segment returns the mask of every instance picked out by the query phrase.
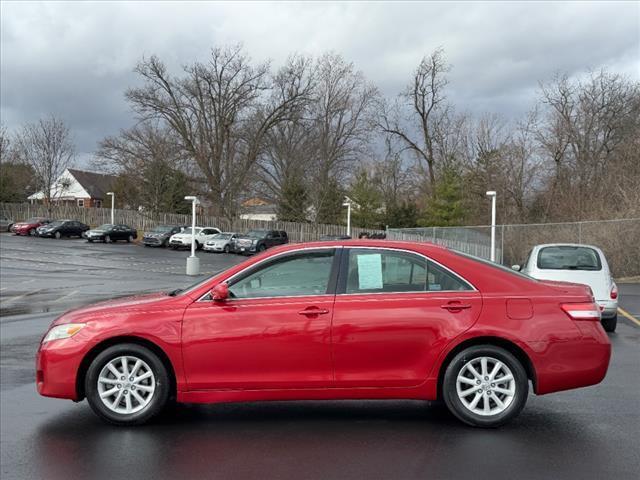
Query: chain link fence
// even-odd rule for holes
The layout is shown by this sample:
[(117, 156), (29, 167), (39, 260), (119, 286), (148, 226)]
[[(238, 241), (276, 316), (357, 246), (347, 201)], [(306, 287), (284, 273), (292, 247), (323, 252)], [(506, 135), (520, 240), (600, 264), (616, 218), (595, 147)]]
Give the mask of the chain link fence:
[[(619, 277), (640, 276), (640, 218), (559, 223), (496, 225), (496, 261), (504, 265), (523, 264), (533, 246), (546, 243), (577, 243), (598, 246), (604, 251), (614, 276)], [(471, 226), (469, 227), (439, 227), (388, 229), (387, 238), (391, 239), (430, 242), (443, 245), (452, 249), (490, 260), (491, 248), (491, 226)]]

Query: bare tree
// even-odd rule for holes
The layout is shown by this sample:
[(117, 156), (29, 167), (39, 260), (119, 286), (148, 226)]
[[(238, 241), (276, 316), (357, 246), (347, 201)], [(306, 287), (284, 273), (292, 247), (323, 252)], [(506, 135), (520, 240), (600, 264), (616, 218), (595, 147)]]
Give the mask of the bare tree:
[(145, 119), (153, 118), (162, 120), (175, 131), (184, 150), (193, 158), (206, 182), (215, 214), (233, 216), (237, 207), (237, 199), (247, 183), (247, 176), (242, 173), (252, 170), (263, 146), (265, 135), (275, 126), (286, 119), (308, 100), (311, 84), (307, 73), (309, 66), (305, 58), (293, 57), (272, 77), (268, 64), (253, 65), (240, 46), (226, 48), (214, 48), (206, 63), (196, 62), (183, 68), (183, 77), (172, 77), (157, 56), (140, 62), (135, 71), (146, 81), (143, 87), (128, 89), (125, 95), (139, 116)]
[(117, 197), (124, 199), (135, 207), (142, 206), (149, 211), (174, 211), (185, 205), (184, 200), (187, 178), (182, 168), (186, 161), (184, 152), (174, 132), (170, 128), (150, 122), (144, 122), (121, 132), (116, 136), (107, 137), (101, 141), (96, 155), (101, 167), (127, 178), (126, 184), (121, 188), (127, 191)]
[(37, 122), (24, 125), (16, 137), (16, 150), (19, 159), (32, 168), (36, 187), (42, 191), (44, 202), (47, 206), (49, 214), (51, 214), (55, 197), (61, 194), (66, 186), (56, 183), (66, 168), (72, 165), (75, 155), (75, 149), (71, 139), (71, 135), (68, 127), (63, 120), (51, 114), (50, 116)]
[(443, 49), (439, 48), (429, 55), (423, 58), (415, 72), (411, 83), (399, 97), (394, 105), (382, 104), (379, 125), (383, 132), (390, 134), (398, 138), (404, 145), (406, 149), (414, 153), (419, 162), (425, 168), (431, 192), (435, 192), (436, 174), (436, 167), (441, 155), (446, 149), (443, 140), (449, 138), (448, 122), (452, 122), (453, 117), (449, 107), (445, 102), (445, 89), (448, 83), (446, 76), (449, 69)]
[(362, 72), (356, 71), (353, 64), (345, 61), (340, 55), (333, 53), (326, 53), (319, 58), (316, 65), (316, 87), (314, 91), (314, 100), (309, 107), (311, 144), (313, 165), (307, 172), (311, 173), (310, 192), (312, 210), (316, 213), (314, 221), (325, 222), (335, 219), (336, 209), (341, 209), (342, 199), (336, 187), (350, 170), (367, 145), (373, 125), (372, 115), (378, 98), (378, 90), (366, 81)]

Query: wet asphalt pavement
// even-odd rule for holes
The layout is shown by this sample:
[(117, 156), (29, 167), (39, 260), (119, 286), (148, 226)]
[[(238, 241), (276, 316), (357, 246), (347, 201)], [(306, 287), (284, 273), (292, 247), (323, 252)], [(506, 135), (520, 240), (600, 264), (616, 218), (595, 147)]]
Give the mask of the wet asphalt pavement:
[[(166, 478), (289, 478), (294, 479), (371, 478), (376, 479), (527, 478), (636, 479), (640, 473), (640, 327), (619, 315), (618, 331), (610, 336), (614, 354), (607, 378), (598, 386), (538, 397), (532, 394), (523, 412), (514, 422), (498, 430), (478, 430), (460, 424), (439, 404), (417, 401), (273, 402), (204, 406), (188, 405), (179, 407), (148, 426), (121, 429), (103, 424), (86, 404), (40, 397), (35, 390), (33, 364), (38, 342), (51, 320), (69, 308), (107, 298), (148, 291), (169, 290), (193, 283), (197, 279), (184, 275), (186, 251), (177, 252), (125, 244), (88, 244), (80, 240), (57, 240), (17, 237), (1, 234), (0, 239), (0, 437), (1, 479)], [(200, 253), (202, 273), (212, 274), (242, 260), (237, 256)], [(640, 318), (640, 285), (620, 285), (622, 308)]]

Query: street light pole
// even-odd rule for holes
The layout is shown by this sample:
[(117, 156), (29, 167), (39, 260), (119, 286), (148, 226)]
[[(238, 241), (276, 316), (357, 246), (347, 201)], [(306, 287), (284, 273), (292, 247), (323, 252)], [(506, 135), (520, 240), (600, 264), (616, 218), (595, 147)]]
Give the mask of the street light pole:
[(351, 202), (348, 201), (343, 203), (344, 204), (342, 205), (347, 207), (347, 236), (351, 236), (351, 224), (350, 220), (351, 212)]
[(114, 202), (115, 196), (114, 192), (107, 192), (107, 195), (111, 196), (111, 223), (112, 225), (115, 224), (114, 217)]
[(492, 202), (491, 213), (491, 251), (490, 256), (491, 256), (490, 260), (495, 263), (495, 243), (496, 211), (496, 191), (487, 191), (486, 195), (491, 198)]
[(196, 215), (196, 206), (198, 201), (196, 196), (185, 196), (185, 200), (192, 202), (192, 216), (191, 239), (191, 256), (187, 257), (186, 270), (186, 275), (199, 275), (199, 258), (195, 256), (195, 237)]

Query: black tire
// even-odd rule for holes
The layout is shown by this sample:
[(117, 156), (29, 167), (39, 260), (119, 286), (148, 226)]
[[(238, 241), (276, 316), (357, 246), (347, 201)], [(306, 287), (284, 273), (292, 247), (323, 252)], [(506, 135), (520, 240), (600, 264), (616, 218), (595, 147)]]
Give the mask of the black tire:
[(91, 239), (87, 239), (88, 244), (89, 243), (93, 243), (93, 240)]
[(134, 241), (134, 237), (131, 235), (129, 235), (127, 239), (127, 242), (130, 243)]
[(266, 250), (266, 246), (263, 244), (262, 244), (258, 247), (258, 251), (260, 252), (264, 252)]
[(228, 244), (224, 246), (224, 253), (226, 253), (226, 254), (230, 253), (230, 248)]
[(36, 230), (34, 229), (30, 229), (29, 232), (29, 236), (36, 236)]
[(615, 316), (610, 318), (600, 320), (605, 331), (611, 333), (615, 332), (617, 325), (617, 313)]
[(62, 236), (60, 232), (58, 230), (54, 235), (56, 239), (61, 239)]
[[(527, 374), (521, 363), (509, 352), (499, 347), (491, 345), (478, 345), (466, 349), (456, 355), (447, 366), (442, 385), (442, 395), (446, 405), (453, 415), (466, 424), (476, 427), (482, 427), (495, 428), (507, 423), (518, 415), (524, 406), (527, 400), (529, 384)], [(491, 415), (479, 415), (467, 408), (460, 399), (457, 392), (457, 377), (465, 365), (472, 360), (481, 357), (489, 357), (504, 363), (513, 374), (515, 386), (515, 393), (511, 402), (504, 411)]]
[(112, 239), (111, 239), (110, 235), (106, 235), (104, 238), (104, 243), (112, 243)]
[(200, 250), (202, 247), (202, 245), (197, 241), (195, 241), (195, 248), (196, 250)]
[[(88, 369), (84, 381), (85, 393), (89, 404), (94, 412), (105, 421), (112, 424), (122, 426), (143, 424), (161, 412), (167, 404), (170, 393), (170, 377), (164, 364), (153, 352), (145, 347), (135, 344), (128, 344), (124, 343), (112, 346), (103, 351), (93, 360)], [(97, 386), (98, 376), (107, 363), (116, 358), (124, 355), (139, 358), (148, 364), (155, 378), (155, 388), (152, 399), (144, 408), (137, 412), (128, 414), (114, 412), (107, 407), (100, 398)]]

